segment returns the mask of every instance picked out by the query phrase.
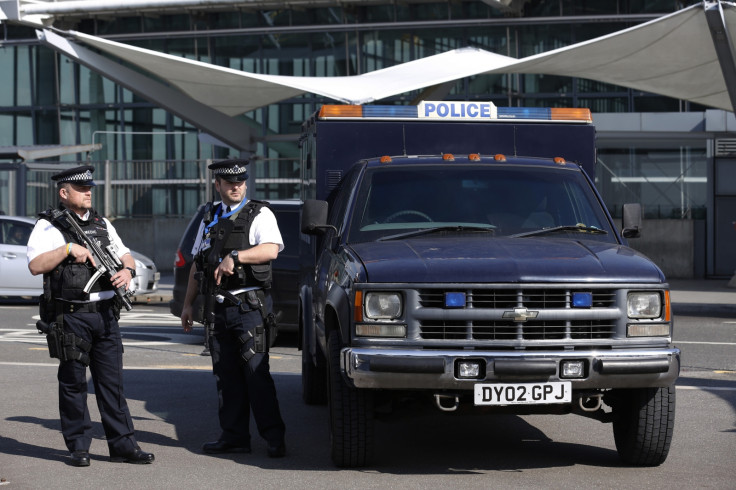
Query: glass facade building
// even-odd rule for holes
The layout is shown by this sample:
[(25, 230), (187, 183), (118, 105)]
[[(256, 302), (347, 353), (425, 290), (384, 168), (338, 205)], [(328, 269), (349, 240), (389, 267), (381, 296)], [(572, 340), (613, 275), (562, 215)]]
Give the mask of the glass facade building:
[[(358, 2), (311, 7), (289, 8), (287, 1), (280, 8), (197, 11), (165, 11), (153, 16), (131, 11), (128, 16), (72, 15), (57, 18), (57, 26), (156, 51), (249, 72), (299, 76), (332, 76), (362, 74), (470, 45), (518, 59), (625, 29), (699, 2), (667, 0), (532, 0), (512, 2), (513, 12), (492, 6), (493, 2), (455, 0), (443, 2)], [(123, 217), (190, 216), (201, 202), (202, 165), (184, 164), (232, 156), (234, 151), (201, 138), (195, 127), (97, 73), (40, 44), (32, 28), (2, 23), (0, 29), (0, 146), (102, 144), (102, 148), (89, 155), (69, 155), (58, 158), (69, 162), (88, 158), (93, 162), (155, 161), (143, 174), (132, 165), (112, 165), (113, 179), (183, 180), (173, 188), (154, 186), (139, 197), (131, 190), (116, 198), (115, 213)], [(597, 183), (612, 214), (617, 215), (623, 202), (642, 201), (648, 219), (704, 219), (712, 194), (709, 190), (712, 149), (707, 136), (622, 139), (604, 129), (599, 140)], [(703, 113), (707, 108), (684, 101), (590, 80), (558, 76), (515, 74), (511, 75), (480, 75), (458, 80), (444, 98), (454, 100), (490, 100), (500, 106), (588, 107), (596, 113)], [(329, 99), (307, 94), (239, 116), (256, 133), (256, 199), (297, 199), (300, 123)], [(42, 170), (30, 170), (21, 180), (38, 193), (29, 192), (25, 212), (32, 215), (46, 198), (40, 184), (49, 178)], [(18, 184), (11, 167), (0, 170), (0, 191)], [(380, 100), (380, 104), (411, 104), (418, 91)], [(13, 209), (12, 192), (0, 193), (0, 209)]]

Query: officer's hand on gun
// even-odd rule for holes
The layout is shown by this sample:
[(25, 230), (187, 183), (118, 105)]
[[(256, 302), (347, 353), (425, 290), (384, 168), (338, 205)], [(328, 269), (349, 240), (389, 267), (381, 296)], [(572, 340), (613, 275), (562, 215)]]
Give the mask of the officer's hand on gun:
[(85, 263), (88, 259), (93, 268), (97, 266), (93, 256), (87, 248), (83, 246), (78, 244), (71, 243), (67, 245), (68, 249), (68, 255), (74, 258), (74, 263)]

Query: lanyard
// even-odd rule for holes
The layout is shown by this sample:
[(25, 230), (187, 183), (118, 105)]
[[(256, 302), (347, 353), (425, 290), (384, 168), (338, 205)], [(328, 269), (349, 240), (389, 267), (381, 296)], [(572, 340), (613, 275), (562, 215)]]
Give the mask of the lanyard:
[[(205, 234), (209, 233), (210, 229), (218, 223), (220, 215), (223, 219), (229, 218), (232, 215), (240, 211), (240, 210), (246, 203), (247, 199), (243, 199), (239, 205), (233, 209), (228, 213), (224, 214), (216, 213), (214, 220), (210, 224), (206, 226), (204, 230)], [(220, 212), (225, 211), (225, 206), (220, 202)]]

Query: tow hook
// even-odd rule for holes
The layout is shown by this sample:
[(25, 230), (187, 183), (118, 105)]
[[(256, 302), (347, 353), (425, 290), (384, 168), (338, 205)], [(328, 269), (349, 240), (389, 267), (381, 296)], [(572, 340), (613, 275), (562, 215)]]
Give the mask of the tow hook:
[(435, 402), (438, 408), (443, 411), (450, 412), (457, 410), (459, 403), (459, 397), (457, 396), (438, 394), (434, 394)]
[(586, 396), (582, 396), (578, 399), (578, 403), (581, 410), (588, 412), (595, 412), (601, 408), (602, 401), (602, 397), (601, 393), (596, 395)]

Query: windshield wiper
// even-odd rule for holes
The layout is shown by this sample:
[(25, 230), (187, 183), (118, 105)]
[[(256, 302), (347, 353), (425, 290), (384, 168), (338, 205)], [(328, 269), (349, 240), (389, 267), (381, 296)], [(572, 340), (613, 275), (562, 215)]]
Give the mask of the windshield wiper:
[(526, 237), (562, 231), (598, 234), (608, 234), (607, 231), (594, 227), (571, 225), (564, 225), (562, 226), (550, 227), (512, 235), (508, 236), (511, 238)]
[(385, 236), (377, 239), (377, 241), (383, 241), (399, 239), (413, 237), (430, 234), (438, 232), (449, 231), (462, 232), (466, 231), (495, 233), (495, 229), (487, 227), (475, 226), (440, 226), (442, 227), (425, 228), (388, 236)]

